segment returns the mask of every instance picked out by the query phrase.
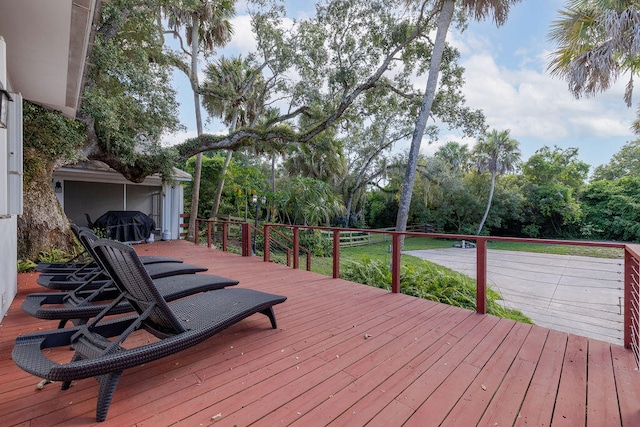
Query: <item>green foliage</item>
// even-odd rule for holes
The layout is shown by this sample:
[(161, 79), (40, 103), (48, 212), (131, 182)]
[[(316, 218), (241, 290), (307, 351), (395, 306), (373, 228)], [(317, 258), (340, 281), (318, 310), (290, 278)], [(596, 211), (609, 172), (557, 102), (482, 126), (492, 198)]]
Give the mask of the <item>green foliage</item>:
[(582, 216), (582, 212), (579, 202), (579, 197), (585, 186), (585, 182), (589, 169), (589, 165), (577, 159), (578, 151), (575, 147), (563, 150), (558, 147), (551, 149), (545, 146), (539, 150), (524, 163), (522, 176), (523, 182), (522, 191), (526, 198), (523, 208), (524, 227), (532, 236), (536, 234), (540, 237), (571, 237), (578, 235)]
[[(240, 217), (253, 217), (255, 213), (251, 200), (253, 194), (264, 194), (263, 188), (266, 178), (260, 169), (254, 166), (241, 156), (232, 157), (226, 172), (225, 181), (221, 201), (221, 206), (217, 213), (228, 214)], [(203, 156), (201, 177), (200, 196), (198, 218), (208, 218), (212, 206), (216, 188), (221, 175), (225, 154), (221, 152), (213, 152)], [(190, 211), (190, 204), (192, 188), (192, 183), (188, 183), (185, 188), (186, 210)], [(195, 156), (186, 162), (185, 168), (187, 172), (193, 173), (195, 168)]]
[(71, 254), (66, 253), (63, 251), (53, 247), (50, 251), (44, 252), (40, 252), (38, 262), (47, 263), (56, 263), (65, 262), (71, 259), (75, 256), (75, 253)]
[[(401, 265), (401, 292), (405, 294), (468, 309), (475, 310), (476, 300), (476, 290), (475, 281), (466, 276), (448, 269), (426, 261), (420, 268), (413, 265)], [(387, 264), (365, 258), (360, 262), (351, 262), (345, 265), (342, 271), (341, 277), (348, 280), (381, 288), (391, 290), (392, 277)], [(487, 293), (487, 313), (523, 322), (531, 323), (531, 321), (519, 311), (502, 307), (498, 302), (500, 294), (488, 288)]]
[(106, 229), (104, 228), (100, 228), (94, 227), (92, 230), (95, 235), (99, 238), (101, 239), (108, 238), (108, 233)]
[(318, 230), (304, 230), (299, 234), (300, 240), (300, 246), (310, 251), (314, 256), (321, 257), (328, 257), (332, 255), (332, 241), (323, 236), (323, 234)]
[[(28, 101), (23, 101), (23, 136), (25, 149), (33, 149), (39, 160), (47, 163), (51, 162), (60, 161), (64, 163), (76, 161), (79, 157), (78, 150), (86, 141), (86, 127), (81, 122), (67, 118), (60, 113), (32, 103)], [(27, 165), (25, 172), (25, 180), (29, 178), (38, 167), (38, 161), (34, 159), (36, 163), (31, 166)]]
[(608, 180), (615, 180), (629, 176), (636, 177), (640, 177), (640, 138), (626, 143), (612, 158), (607, 164), (596, 167), (591, 181)]
[(602, 180), (593, 182), (584, 193), (581, 204), (585, 215), (584, 225), (582, 231), (587, 238), (640, 242), (640, 177), (627, 177), (611, 181)]
[(365, 220), (367, 225), (371, 228), (385, 228), (394, 226), (398, 208), (397, 199), (391, 194), (378, 190), (367, 192), (367, 199), (365, 207)]
[(18, 273), (21, 273), (33, 271), (37, 265), (37, 264), (32, 261), (28, 259), (24, 260), (22, 259), (18, 259), (17, 262), (17, 269)]
[(310, 178), (282, 179), (278, 184), (279, 189), (274, 195), (274, 205), (281, 223), (304, 225), (329, 225), (332, 219), (341, 216), (344, 212), (344, 204), (328, 184), (322, 181)]
[(164, 149), (159, 143), (161, 134), (175, 132), (181, 128), (177, 116), (177, 106), (175, 90), (171, 86), (170, 58), (164, 55), (162, 49), (164, 41), (161, 29), (157, 24), (158, 11), (156, 2), (151, 0), (114, 0), (103, 3), (89, 70), (89, 81), (83, 99), (82, 114), (86, 121), (92, 123), (101, 151), (117, 158), (119, 162), (129, 165), (137, 164), (147, 174), (160, 171), (167, 174), (175, 158), (175, 151)]

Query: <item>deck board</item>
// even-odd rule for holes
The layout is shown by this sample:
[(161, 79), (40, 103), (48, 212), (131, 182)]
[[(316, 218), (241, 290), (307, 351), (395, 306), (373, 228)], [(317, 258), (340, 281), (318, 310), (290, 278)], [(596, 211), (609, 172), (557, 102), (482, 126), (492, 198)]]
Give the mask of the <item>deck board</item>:
[[(188, 350), (124, 372), (104, 425), (160, 426), (165, 425), (265, 426), (282, 425), (314, 426), (549, 425), (570, 425), (640, 425), (640, 377), (631, 352), (616, 345), (502, 319), (386, 291), (264, 262), (257, 257), (245, 258), (174, 240), (135, 247), (141, 254), (179, 256), (193, 264), (207, 266), (212, 273), (240, 280), (240, 286), (286, 295), (288, 300), (275, 308), (279, 328), (272, 330), (265, 316), (255, 315)], [(38, 379), (18, 369), (9, 357), (16, 335), (34, 330), (55, 328), (58, 322), (33, 319), (22, 312), (19, 306), (26, 293), (44, 291), (35, 284), (36, 274), (20, 274), (18, 295), (0, 326), (0, 426), (94, 425), (97, 384), (92, 378), (75, 382), (69, 390), (61, 391), (58, 384), (50, 384), (40, 391), (35, 390)], [(135, 346), (154, 338), (140, 330), (126, 342)], [(55, 354), (62, 360), (71, 356), (66, 350)]]
[(588, 340), (586, 338), (570, 335), (568, 339), (567, 347), (563, 363), (562, 372), (552, 424), (558, 426), (567, 426), (584, 425), (586, 421), (587, 382), (586, 380)]

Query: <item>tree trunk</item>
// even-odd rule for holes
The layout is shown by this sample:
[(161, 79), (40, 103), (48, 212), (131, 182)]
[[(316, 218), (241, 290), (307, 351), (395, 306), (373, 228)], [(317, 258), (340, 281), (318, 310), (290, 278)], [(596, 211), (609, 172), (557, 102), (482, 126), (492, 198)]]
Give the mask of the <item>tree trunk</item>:
[(217, 216), (220, 205), (222, 192), (224, 187), (225, 182), (225, 178), (228, 166), (231, 160), (233, 152), (232, 150), (228, 150), (227, 155), (223, 164), (223, 167), (221, 171), (221, 175), (217, 186), (211, 211), (209, 217), (211, 219), (215, 219), (216, 215)]
[(349, 191), (346, 207), (345, 220), (344, 228), (350, 228), (351, 211), (352, 207), (353, 199), (353, 191)]
[[(225, 182), (225, 178), (227, 171), (228, 166), (231, 160), (233, 152), (232, 150), (228, 150), (221, 172), (221, 175), (217, 186), (211, 211), (209, 217), (210, 219), (214, 219), (218, 213), (219, 208), (221, 199), (221, 196)], [(236, 128), (237, 119), (238, 113), (238, 108), (233, 113), (231, 122), (230, 133), (234, 132)]]
[[(198, 31), (199, 23), (199, 19), (196, 14), (193, 14), (193, 21), (191, 39), (191, 83), (196, 87), (192, 87), (194, 94), (194, 103), (197, 131), (198, 137), (202, 135), (202, 122), (200, 104), (200, 97), (197, 91), (198, 81), (198, 57), (199, 35)], [(195, 230), (195, 223), (198, 215), (199, 195), (202, 164), (202, 153), (196, 154), (196, 161), (193, 184), (191, 207), (191, 214), (190, 218), (187, 238), (197, 240), (197, 230)]]
[(490, 191), (487, 206), (483, 217), (480, 223), (478, 228), (477, 235), (480, 235), (481, 232), (485, 222), (488, 216), (490, 209), (494, 192), (496, 175), (496, 172), (492, 171), (491, 176), (491, 180)]
[[(436, 92), (439, 73), (448, 29), (453, 17), (455, 0), (446, 0), (442, 6), (438, 19), (436, 38), (434, 44), (427, 83), (422, 105), (416, 123), (411, 142), (407, 167), (403, 184), (396, 224), (396, 231), (405, 231), (407, 223), (421, 143)], [(401, 246), (405, 240), (401, 239)]]
[[(272, 154), (271, 159), (271, 192), (275, 195), (276, 188), (275, 179), (275, 158), (276, 158), (275, 154)], [(274, 202), (269, 202), (269, 204), (267, 210), (267, 222), (271, 222), (272, 220), (272, 213), (271, 204)]]
[(69, 227), (69, 222), (56, 197), (51, 183), (54, 166), (44, 161), (41, 154), (32, 149), (26, 149), (24, 153), (25, 174), (24, 181), (24, 210), (23, 215), (19, 216), (17, 221), (18, 227), (18, 259), (24, 259), (37, 260), (41, 252), (48, 252), (55, 248), (71, 254), (77, 247)]

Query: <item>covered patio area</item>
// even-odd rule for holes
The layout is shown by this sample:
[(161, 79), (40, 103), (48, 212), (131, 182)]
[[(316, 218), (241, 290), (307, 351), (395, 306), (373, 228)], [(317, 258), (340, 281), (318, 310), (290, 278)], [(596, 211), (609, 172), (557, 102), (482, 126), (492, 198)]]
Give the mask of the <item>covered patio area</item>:
[[(279, 328), (273, 331), (264, 316), (252, 316), (199, 345), (159, 361), (125, 371), (104, 425), (213, 425), (230, 426), (265, 425), (342, 425), (421, 426), (446, 425), (557, 425), (640, 426), (640, 378), (632, 352), (617, 345), (465, 310), (262, 261), (259, 257), (242, 257), (177, 240), (136, 246), (142, 255), (168, 255), (210, 268), (208, 272), (240, 280), (240, 286), (288, 296), (287, 302), (275, 307)], [(38, 392), (35, 387), (39, 380), (17, 368), (10, 358), (14, 338), (21, 333), (56, 327), (56, 323), (29, 318), (19, 307), (26, 293), (43, 291), (35, 282), (36, 274), (20, 275), (18, 294), (0, 327), (0, 425), (94, 425), (97, 385), (94, 379), (77, 380), (69, 390), (61, 391), (58, 384), (50, 384)], [(144, 332), (134, 338), (145, 341)]]

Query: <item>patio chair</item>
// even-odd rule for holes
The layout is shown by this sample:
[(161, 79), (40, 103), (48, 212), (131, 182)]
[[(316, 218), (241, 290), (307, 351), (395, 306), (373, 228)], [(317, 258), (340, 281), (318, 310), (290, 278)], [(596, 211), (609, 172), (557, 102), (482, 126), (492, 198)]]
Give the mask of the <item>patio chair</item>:
[[(39, 272), (51, 274), (71, 274), (96, 268), (96, 264), (86, 246), (86, 238), (82, 239), (81, 234), (84, 234), (94, 240), (98, 238), (90, 228), (78, 226), (72, 223), (70, 228), (83, 247), (83, 251), (78, 254), (70, 260), (66, 262), (52, 263), (41, 262), (36, 265), (35, 270)], [(168, 262), (181, 263), (184, 261), (176, 258), (161, 256), (142, 256), (140, 258), (145, 265)]]
[[(69, 320), (76, 325), (85, 323), (91, 318), (96, 316), (109, 306), (110, 302), (118, 297), (121, 293), (110, 280), (97, 290), (75, 290), (64, 292), (31, 293), (27, 295), (21, 306), (26, 313), (36, 318), (48, 320), (59, 320), (58, 328), (63, 328)], [(237, 285), (239, 281), (219, 276), (206, 274), (181, 274), (152, 280), (165, 301), (170, 301), (201, 292)], [(135, 310), (126, 300), (114, 306), (105, 314), (112, 315), (130, 312)]]
[[(41, 273), (36, 282), (42, 286), (52, 289), (63, 290), (75, 290), (79, 288), (83, 290), (94, 290), (102, 287), (108, 283), (109, 279), (101, 267), (96, 263), (93, 267), (81, 268), (77, 272), (66, 274), (55, 274)], [(152, 279), (155, 279), (182, 274), (192, 274), (207, 271), (207, 268), (197, 266), (183, 263), (167, 262), (146, 264), (141, 260)], [(96, 235), (90, 230), (86, 229), (79, 229), (79, 239), (89, 254), (95, 259), (95, 255), (92, 248), (92, 243), (98, 239)]]
[[(49, 274), (41, 273), (36, 282), (40, 285), (49, 289), (62, 290), (73, 290), (77, 289), (81, 286), (86, 290), (94, 290), (103, 286), (110, 280), (101, 269), (97, 268), (87, 274), (80, 275), (76, 274)], [(156, 263), (158, 264), (144, 265), (150, 276), (154, 279), (184, 274), (192, 274), (209, 270), (203, 267), (184, 263)]]
[[(110, 306), (114, 306), (125, 300), (133, 306), (137, 314), (129, 317), (103, 321), (104, 314), (108, 312), (108, 308), (87, 324), (62, 329), (28, 334), (17, 337), (12, 354), (13, 359), (20, 368), (36, 376), (53, 381), (63, 381), (62, 390), (67, 389), (72, 381), (95, 376), (100, 385), (96, 411), (96, 421), (104, 421), (119, 379), (125, 369), (151, 362), (195, 345), (251, 315), (261, 313), (269, 317), (273, 329), (277, 327), (273, 306), (285, 301), (287, 297), (269, 294), (249, 289), (236, 288), (215, 290), (193, 295), (168, 303), (162, 297), (133, 249), (117, 242), (98, 240), (94, 244), (97, 255), (122, 293)], [(157, 337), (158, 341), (132, 348), (125, 348), (120, 344), (135, 331), (143, 329)], [(47, 357), (46, 349), (70, 346), (75, 352), (69, 363), (59, 363)]]

